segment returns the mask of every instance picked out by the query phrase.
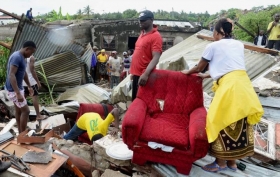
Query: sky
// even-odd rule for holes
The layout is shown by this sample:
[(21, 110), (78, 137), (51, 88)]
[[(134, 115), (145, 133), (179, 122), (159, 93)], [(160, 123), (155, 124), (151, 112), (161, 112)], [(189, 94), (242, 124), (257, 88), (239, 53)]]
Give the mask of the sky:
[(58, 11), (61, 5), (63, 16), (67, 13), (71, 15), (76, 14), (79, 9), (84, 9), (88, 4), (94, 13), (99, 13), (118, 12), (122, 12), (127, 9), (135, 9), (139, 12), (145, 9), (153, 11), (157, 11), (159, 9), (164, 10), (169, 12), (173, 10), (179, 12), (183, 11), (188, 12), (202, 13), (208, 11), (208, 13), (213, 14), (222, 10), (226, 10), (231, 8), (246, 9), (251, 9), (252, 7), (274, 5), (280, 4), (279, 0), (192, 0), (194, 1), (186, 0), (106, 0), (41, 0), (0, 0), (0, 8), (9, 12), (13, 12), (19, 15), (26, 12), (31, 6), (33, 10), (33, 16), (36, 16), (40, 14), (44, 14), (53, 10)]

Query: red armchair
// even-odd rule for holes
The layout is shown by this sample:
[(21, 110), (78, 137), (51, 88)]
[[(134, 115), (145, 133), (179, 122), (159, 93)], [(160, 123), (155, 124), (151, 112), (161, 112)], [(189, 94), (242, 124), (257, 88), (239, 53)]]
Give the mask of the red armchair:
[[(107, 118), (105, 116), (105, 109), (107, 109), (108, 113), (112, 111), (113, 107), (112, 105), (93, 104), (87, 103), (81, 103), (79, 108), (77, 118), (76, 120), (78, 120), (80, 116), (87, 112), (93, 112), (98, 113), (103, 119)], [(86, 132), (84, 133), (78, 137), (78, 140), (82, 142), (89, 143), (87, 144), (92, 144), (92, 143), (89, 139), (88, 135)]]
[[(207, 153), (209, 146), (205, 129), (206, 123), (206, 111), (203, 105), (202, 79), (195, 75), (185, 75), (178, 71), (154, 70), (150, 75), (146, 85), (138, 89), (137, 97), (132, 103), (126, 113), (122, 125), (122, 134), (123, 140), (133, 152), (132, 162), (142, 166), (148, 161), (162, 163), (176, 166), (177, 172), (188, 175), (191, 169), (193, 162), (205, 156)], [(148, 142), (154, 142), (174, 147), (173, 152), (165, 152), (160, 149), (153, 149), (148, 146)], [(163, 110), (161, 110), (157, 100), (164, 100)]]

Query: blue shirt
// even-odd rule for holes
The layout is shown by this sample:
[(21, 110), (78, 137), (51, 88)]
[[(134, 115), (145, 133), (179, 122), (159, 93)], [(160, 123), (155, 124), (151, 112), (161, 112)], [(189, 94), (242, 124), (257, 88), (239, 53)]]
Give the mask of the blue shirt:
[(25, 73), (26, 68), (26, 64), (24, 56), (19, 52), (21, 51), (15, 51), (10, 57), (7, 66), (7, 73), (5, 86), (8, 91), (13, 92), (15, 92), (14, 91), (10, 82), (9, 78), (9, 74), (11, 65), (13, 65), (17, 67), (18, 69), (15, 75), (18, 87), (21, 90), (23, 90), (23, 85), (22, 85)]
[(32, 16), (32, 14), (30, 10), (29, 9), (26, 14), (26, 17), (30, 19), (34, 18)]
[(96, 66), (97, 60), (96, 55), (97, 54), (93, 53), (91, 61), (91, 67), (92, 67)]

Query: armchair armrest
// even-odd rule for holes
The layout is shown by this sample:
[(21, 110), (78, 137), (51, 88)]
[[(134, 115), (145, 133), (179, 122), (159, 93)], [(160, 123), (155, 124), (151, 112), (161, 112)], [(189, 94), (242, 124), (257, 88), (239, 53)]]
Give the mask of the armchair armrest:
[(192, 112), (190, 116), (189, 128), (189, 132), (190, 150), (195, 153), (193, 154), (196, 156), (205, 156), (208, 150), (209, 145), (208, 143), (206, 131), (206, 117), (207, 113), (205, 108), (203, 107), (199, 107)]
[(142, 100), (138, 98), (136, 98), (129, 107), (129, 108), (125, 114), (124, 119), (122, 123), (122, 136), (124, 143), (126, 143), (129, 148), (132, 149), (134, 144), (138, 141), (138, 138), (141, 132), (145, 119), (147, 110), (147, 106), (145, 102)]

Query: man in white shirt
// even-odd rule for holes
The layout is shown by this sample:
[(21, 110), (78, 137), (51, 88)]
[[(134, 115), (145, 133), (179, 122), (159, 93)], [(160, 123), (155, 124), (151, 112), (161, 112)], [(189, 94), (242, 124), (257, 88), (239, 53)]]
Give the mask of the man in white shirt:
[[(43, 116), (40, 115), (39, 106), (39, 102), (38, 91), (41, 87), (41, 85), (36, 73), (34, 63), (35, 65), (35, 59), (32, 55), (30, 58), (27, 58), (26, 73), (28, 76), (29, 81), (32, 88), (34, 92), (33, 97), (32, 95), (32, 100), (36, 113), (36, 119), (42, 119)], [(23, 81), (24, 90), (25, 96), (26, 98), (29, 94), (29, 92), (26, 83)]]
[(260, 30), (259, 35), (257, 35), (254, 39), (254, 44), (258, 46), (265, 47), (266, 45), (267, 40), (267, 36), (265, 35), (263, 30)]
[(112, 55), (109, 60), (110, 72), (111, 76), (110, 83), (110, 87), (111, 89), (115, 86), (119, 84), (120, 80), (121, 66), (122, 60), (121, 58), (117, 56), (117, 52), (116, 51), (112, 51)]

